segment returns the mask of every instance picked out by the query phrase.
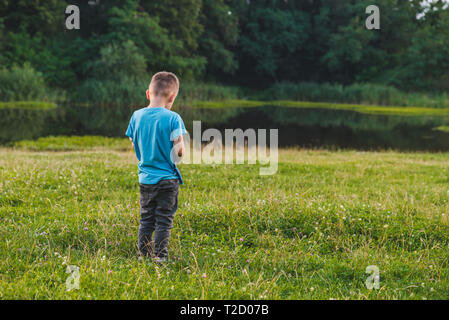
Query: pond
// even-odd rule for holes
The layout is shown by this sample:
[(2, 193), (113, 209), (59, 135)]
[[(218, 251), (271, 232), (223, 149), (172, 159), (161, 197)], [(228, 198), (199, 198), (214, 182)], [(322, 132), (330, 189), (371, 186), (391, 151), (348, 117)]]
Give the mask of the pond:
[(279, 147), (285, 147), (296, 146), (310, 148), (332, 148), (366, 150), (386, 150), (390, 149), (402, 151), (449, 151), (449, 132), (443, 129), (449, 125), (449, 116), (417, 116), (365, 114), (353, 111), (330, 109), (298, 108), (270, 106), (259, 107), (220, 109), (197, 109), (185, 108), (177, 111), (183, 116), (189, 131), (191, 128), (191, 120), (202, 120), (202, 130), (209, 128), (216, 128), (223, 132), (226, 128), (233, 129), (237, 128), (246, 129), (279, 129)]
[[(176, 106), (174, 110), (182, 116), (187, 128), (191, 133), (193, 121), (201, 121), (202, 130), (216, 128), (223, 132), (226, 129), (279, 129), (279, 147), (332, 148), (366, 150), (433, 151), (449, 151), (449, 115), (414, 115), (368, 114), (355, 111), (325, 108), (284, 107), (267, 105), (263, 106), (239, 107), (234, 106), (215, 108), (184, 107)], [(26, 139), (36, 139), (43, 136), (55, 135), (99, 135), (113, 137), (123, 137), (131, 115), (136, 108), (119, 106), (95, 107), (64, 105), (52, 110), (0, 110), (0, 144), (9, 144), (14, 141)]]

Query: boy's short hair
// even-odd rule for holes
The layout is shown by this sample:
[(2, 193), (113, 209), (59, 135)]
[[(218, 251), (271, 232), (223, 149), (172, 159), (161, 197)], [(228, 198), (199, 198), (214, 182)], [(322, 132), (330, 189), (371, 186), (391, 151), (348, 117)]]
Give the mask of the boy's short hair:
[(168, 97), (170, 94), (178, 92), (179, 88), (179, 79), (174, 73), (168, 72), (162, 71), (164, 72), (159, 72), (154, 75), (149, 86), (154, 95), (159, 96)]

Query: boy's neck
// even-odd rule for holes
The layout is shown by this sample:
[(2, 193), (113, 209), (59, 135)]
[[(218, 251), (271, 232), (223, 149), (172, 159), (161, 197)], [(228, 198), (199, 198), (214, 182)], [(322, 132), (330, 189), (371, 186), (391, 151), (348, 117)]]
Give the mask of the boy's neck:
[(155, 97), (152, 100), (151, 98), (150, 104), (147, 106), (150, 108), (155, 108), (166, 107), (167, 101), (164, 100), (166, 99)]

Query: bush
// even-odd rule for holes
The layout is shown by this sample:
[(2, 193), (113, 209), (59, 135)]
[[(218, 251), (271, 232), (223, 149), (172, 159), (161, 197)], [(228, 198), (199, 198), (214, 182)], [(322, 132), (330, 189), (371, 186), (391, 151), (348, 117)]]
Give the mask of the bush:
[(183, 104), (190, 104), (195, 101), (216, 101), (231, 100), (238, 99), (243, 96), (242, 89), (237, 87), (232, 87), (215, 84), (210, 84), (190, 82), (182, 82), (182, 78), (181, 80), (180, 91), (178, 99), (179, 99), (178, 103)]
[(361, 84), (356, 83), (348, 86), (343, 86), (339, 84), (330, 84), (326, 83), (320, 84), (307, 82), (295, 84), (294, 83), (282, 82), (271, 86), (266, 92), (259, 95), (258, 99), (269, 100), (289, 100), (302, 101), (343, 103), (394, 106), (411, 106), (440, 108), (449, 107), (449, 100), (446, 93), (432, 96), (420, 93), (407, 93), (390, 86), (369, 83)]
[(139, 51), (139, 50), (133, 41), (129, 40), (121, 44), (115, 44), (115, 43), (107, 45), (100, 50), (100, 59), (88, 64), (89, 72), (90, 76), (99, 80), (113, 80), (118, 81), (125, 77), (139, 79), (147, 77), (148, 75), (146, 71), (147, 67), (145, 58)]
[(146, 71), (147, 67), (145, 59), (140, 53), (133, 41), (127, 41), (121, 44), (111, 44), (106, 46), (101, 49), (99, 59), (89, 64), (89, 77), (81, 86), (75, 95), (74, 100), (78, 102), (101, 105), (141, 105), (146, 103), (145, 91), (148, 86), (150, 77)]
[(43, 75), (32, 68), (30, 64), (26, 63), (21, 67), (15, 65), (10, 69), (0, 69), (0, 101), (23, 101), (27, 100), (54, 101), (55, 97), (55, 94), (51, 94), (49, 89), (46, 84)]
[(132, 78), (124, 77), (121, 79), (116, 81), (112, 80), (104, 80), (90, 79), (85, 81), (80, 88), (73, 100), (82, 103), (93, 105), (107, 106), (108, 105), (126, 105), (143, 106), (147, 102), (145, 92), (148, 87), (149, 81), (143, 80), (139, 80)]

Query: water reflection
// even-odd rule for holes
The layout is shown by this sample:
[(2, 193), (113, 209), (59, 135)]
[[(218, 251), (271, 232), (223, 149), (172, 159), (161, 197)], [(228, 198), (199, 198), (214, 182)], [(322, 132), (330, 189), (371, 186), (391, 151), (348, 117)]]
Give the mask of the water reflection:
[[(344, 148), (364, 150), (380, 150), (391, 149), (403, 151), (449, 151), (449, 132), (442, 132), (433, 129), (443, 126), (449, 127), (449, 117), (435, 116), (410, 116), (366, 114), (345, 110), (302, 108), (271, 106), (238, 108), (239, 107), (219, 108), (194, 108), (177, 106), (174, 110), (182, 116), (187, 128), (191, 133), (193, 120), (202, 120), (202, 129), (216, 128), (222, 131), (228, 129), (279, 129), (279, 147), (299, 146), (303, 147)], [(120, 106), (94, 107), (64, 105), (55, 109), (43, 112), (38, 110), (4, 110), (0, 122), (0, 143), (4, 144), (23, 139), (36, 139), (43, 136), (54, 135), (100, 135), (114, 137), (123, 137), (132, 112), (138, 108)]]
[(275, 128), (279, 129), (279, 146), (284, 147), (294, 146), (307, 147), (343, 148), (365, 150), (380, 150), (391, 149), (405, 151), (449, 151), (449, 133), (433, 130), (437, 127), (449, 125), (449, 117), (433, 116), (409, 116), (364, 114), (352, 111), (325, 109), (307, 109), (271, 106), (262, 107), (217, 109), (202, 109), (180, 108), (179, 112), (185, 120), (187, 128), (191, 130), (191, 124), (193, 120), (202, 120), (202, 130), (213, 127), (224, 131), (225, 128), (242, 128), (266, 129)]

